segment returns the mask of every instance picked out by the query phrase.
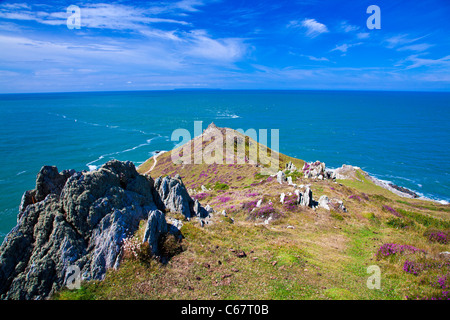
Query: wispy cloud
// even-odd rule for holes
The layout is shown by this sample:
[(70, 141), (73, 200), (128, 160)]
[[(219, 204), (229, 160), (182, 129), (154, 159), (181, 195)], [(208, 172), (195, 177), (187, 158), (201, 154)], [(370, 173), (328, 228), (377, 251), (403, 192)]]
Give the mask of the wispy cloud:
[(421, 52), (425, 51), (434, 46), (433, 44), (423, 43), (419, 44), (414, 44), (401, 47), (400, 47), (396, 50), (401, 51), (412, 51)]
[[(417, 55), (412, 55), (401, 61), (400, 64), (408, 64), (405, 69), (413, 69), (421, 67), (436, 67), (442, 69), (442, 68), (446, 68), (448, 73), (450, 66), (450, 55), (448, 55), (438, 59), (424, 58), (419, 55), (415, 54)], [(444, 70), (439, 70), (442, 71)]]
[(347, 52), (349, 48), (361, 45), (362, 44), (364, 43), (360, 42), (357, 42), (359, 43), (345, 44), (339, 45), (335, 47), (336, 48), (330, 50), (330, 52), (336, 51), (340, 51), (344, 53), (346, 53)]
[(305, 29), (305, 33), (308, 37), (313, 38), (317, 37), (321, 34), (329, 32), (329, 31), (326, 25), (316, 21), (315, 19), (305, 19), (301, 21), (297, 20), (293, 20), (288, 23), (287, 27), (292, 28), (301, 28)]
[(388, 38), (384, 41), (387, 43), (387, 47), (392, 49), (393, 48), (397, 48), (395, 47), (406, 45), (415, 42), (424, 38), (428, 36), (414, 37), (409, 36), (411, 35), (405, 34), (400, 34)]
[(358, 26), (352, 25), (347, 22), (349, 21), (342, 21), (340, 25), (340, 29), (343, 31), (347, 33), (358, 31), (361, 28)]

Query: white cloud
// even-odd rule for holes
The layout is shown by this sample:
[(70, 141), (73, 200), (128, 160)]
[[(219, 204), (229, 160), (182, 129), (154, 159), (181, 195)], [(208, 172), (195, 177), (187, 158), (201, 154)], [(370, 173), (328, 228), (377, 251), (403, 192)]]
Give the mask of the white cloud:
[(238, 38), (212, 39), (205, 30), (195, 30), (188, 33), (184, 39), (189, 43), (186, 51), (187, 55), (225, 62), (232, 62), (241, 58), (246, 50), (246, 46), (242, 39)]
[(356, 31), (360, 29), (360, 27), (358, 26), (352, 25), (347, 22), (348, 21), (345, 21), (341, 22), (340, 28), (345, 32), (347, 33)]
[(330, 52), (336, 51), (340, 51), (344, 53), (346, 53), (347, 52), (349, 48), (360, 45), (363, 43), (361, 42), (357, 43), (349, 44), (343, 44), (335, 47), (334, 49), (330, 50)]
[(427, 36), (424, 36), (415, 38), (411, 38), (409, 35), (405, 34), (401, 34), (388, 38), (384, 41), (387, 42), (387, 47), (392, 49), (393, 48), (404, 45), (412, 43), (417, 41)]
[(327, 26), (323, 24), (318, 22), (314, 19), (305, 19), (301, 21), (295, 20), (293, 20), (288, 23), (287, 27), (292, 28), (302, 28), (306, 29), (306, 32), (305, 32), (307, 36), (312, 38), (316, 37), (321, 34), (329, 32)]
[(419, 44), (414, 44), (401, 47), (396, 50), (400, 51), (413, 51), (420, 52), (425, 51), (434, 45), (426, 43), (423, 43)]
[(405, 63), (411, 63), (405, 68), (407, 69), (411, 69), (418, 68), (423, 66), (430, 67), (446, 68), (446, 69), (450, 68), (450, 55), (437, 59), (430, 59), (422, 58), (418, 55), (411, 55), (405, 59), (400, 62), (400, 64)]
[(365, 39), (369, 38), (370, 34), (369, 33), (365, 33), (361, 32), (360, 33), (356, 33), (358, 34), (356, 35), (358, 39)]

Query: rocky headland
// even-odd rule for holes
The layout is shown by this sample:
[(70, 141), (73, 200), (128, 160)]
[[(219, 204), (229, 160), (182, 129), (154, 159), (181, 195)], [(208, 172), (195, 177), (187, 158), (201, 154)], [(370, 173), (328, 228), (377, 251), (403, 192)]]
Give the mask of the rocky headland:
[[(101, 281), (106, 286), (114, 285), (118, 298), (156, 298), (161, 294), (166, 298), (227, 298), (232, 291), (226, 289), (235, 278), (251, 285), (245, 288), (235, 287), (235, 292), (249, 298), (297, 298), (304, 292), (298, 288), (289, 293), (270, 293), (272, 286), (287, 287), (299, 281), (317, 289), (310, 296), (314, 298), (334, 298), (336, 293), (349, 295), (352, 288), (362, 295), (384, 297), (352, 286), (364, 276), (346, 265), (349, 260), (360, 269), (372, 262), (374, 245), (401, 239), (402, 233), (413, 232), (408, 236), (423, 247), (423, 237), (439, 237), (439, 245), (427, 244), (427, 250), (442, 259), (440, 271), (447, 270), (444, 247), (447, 243), (450, 220), (448, 206), (420, 198), (412, 191), (385, 183), (372, 177), (357, 167), (346, 165), (330, 171), (322, 161), (308, 162), (279, 153), (279, 169), (270, 175), (260, 174), (267, 162), (250, 163), (251, 154), (260, 147), (258, 143), (244, 136), (238, 136), (239, 141), (247, 141), (245, 163), (221, 164), (196, 164), (174, 163), (171, 158), (172, 151), (160, 153), (136, 169), (132, 162), (110, 161), (94, 171), (59, 170), (53, 166), (44, 166), (37, 175), (35, 189), (26, 191), (19, 206), (16, 225), (6, 237), (0, 248), (0, 298), (5, 299), (49, 299), (64, 290), (75, 269), (79, 271), (81, 280), (88, 288), (90, 283)], [(170, 235), (188, 248), (185, 253), (174, 249), (178, 256), (165, 268), (149, 267), (148, 256), (159, 265), (165, 265), (172, 256), (163, 242)], [(110, 284), (107, 274), (128, 272), (122, 279), (127, 282), (125, 287), (133, 286), (134, 291), (123, 291), (121, 282)], [(336, 286), (336, 272), (344, 272), (351, 282), (339, 282), (339, 286), (349, 286), (347, 291), (328, 290), (328, 286)], [(364, 241), (364, 245), (353, 254), (351, 241)], [(109, 298), (111, 291), (97, 292), (97, 298)], [(213, 125), (204, 131), (204, 135), (216, 130), (225, 131)], [(197, 145), (203, 150), (209, 146), (201, 140)], [(339, 267), (335, 270), (327, 259), (332, 259)], [(371, 234), (371, 241), (359, 238)], [(141, 274), (155, 274), (143, 280)], [(146, 253), (142, 264), (142, 247)], [(264, 290), (252, 290), (261, 286)]]

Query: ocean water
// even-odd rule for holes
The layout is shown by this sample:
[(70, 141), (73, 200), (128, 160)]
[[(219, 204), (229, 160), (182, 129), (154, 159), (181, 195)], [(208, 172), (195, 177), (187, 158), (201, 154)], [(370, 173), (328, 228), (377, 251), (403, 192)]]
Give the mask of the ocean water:
[(450, 93), (398, 92), (318, 91), (173, 91), (22, 94), (0, 95), (0, 242), (16, 223), (17, 213), (23, 191), (34, 188), (36, 175), (43, 165), (56, 165), (60, 171), (64, 169), (89, 170), (111, 159), (130, 160), (139, 165), (154, 154), (155, 150), (170, 150), (178, 143), (170, 140), (174, 129), (183, 128), (194, 134), (194, 121), (203, 121), (203, 129), (213, 120), (216, 125), (239, 129), (279, 129), (279, 152), (309, 161), (322, 160), (330, 169), (346, 164), (355, 165), (377, 177), (411, 189), (427, 197), (450, 201)]

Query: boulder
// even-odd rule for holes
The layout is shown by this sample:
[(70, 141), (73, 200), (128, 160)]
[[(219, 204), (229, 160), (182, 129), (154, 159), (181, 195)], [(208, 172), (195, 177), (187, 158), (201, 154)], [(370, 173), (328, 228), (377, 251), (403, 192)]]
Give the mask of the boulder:
[(164, 206), (164, 209), (174, 212), (179, 212), (187, 218), (190, 218), (197, 213), (194, 210), (194, 200), (190, 196), (185, 187), (179, 175), (176, 175), (174, 178), (167, 176), (163, 178), (160, 177), (155, 180), (155, 187), (158, 192)]
[(329, 204), (330, 202), (329, 198), (325, 195), (323, 195), (319, 198), (318, 202), (318, 206), (327, 210), (330, 210)]
[(283, 204), (284, 203), (285, 195), (286, 194), (282, 193), (280, 195), (280, 202)]
[(152, 255), (158, 256), (159, 254), (158, 242), (162, 234), (168, 233), (168, 225), (167, 225), (164, 213), (157, 209), (149, 212), (148, 217), (146, 228), (144, 233), (143, 242), (148, 242)]

